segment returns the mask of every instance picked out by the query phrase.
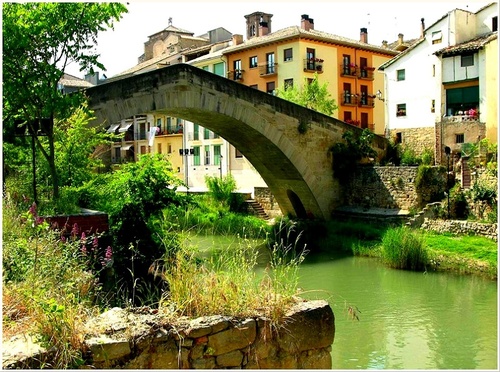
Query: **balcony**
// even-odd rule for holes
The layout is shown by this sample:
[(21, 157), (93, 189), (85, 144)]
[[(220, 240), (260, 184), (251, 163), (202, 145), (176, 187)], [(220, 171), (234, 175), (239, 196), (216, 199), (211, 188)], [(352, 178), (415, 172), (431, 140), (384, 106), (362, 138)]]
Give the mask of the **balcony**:
[(271, 64), (266, 64), (259, 66), (259, 75), (262, 77), (267, 76), (271, 76), (277, 74), (277, 63), (269, 63)]
[(228, 74), (228, 78), (235, 81), (243, 81), (243, 76), (244, 70), (242, 70), (238, 69), (238, 70), (229, 71)]
[(359, 79), (370, 80), (374, 80), (374, 72), (375, 68), (373, 67), (363, 67), (358, 69), (358, 77)]
[(350, 77), (356, 77), (357, 75), (358, 70), (358, 66), (354, 64), (350, 63), (352, 64), (341, 64), (340, 67), (340, 74), (341, 76)]
[(354, 94), (352, 94), (349, 92), (345, 92), (342, 96), (341, 105), (346, 106), (358, 106), (359, 102), (359, 98), (358, 95)]
[(304, 72), (313, 72), (322, 73), (323, 71), (323, 64), (324, 60), (322, 59), (316, 58), (313, 58), (309, 59), (304, 59)]
[(167, 129), (159, 130), (156, 135), (157, 136), (161, 136), (178, 134), (182, 134), (183, 132), (183, 126), (179, 125), (180, 126), (176, 126), (165, 128)]
[(374, 96), (366, 95), (361, 95), (359, 98), (359, 107), (374, 107), (375, 105)]

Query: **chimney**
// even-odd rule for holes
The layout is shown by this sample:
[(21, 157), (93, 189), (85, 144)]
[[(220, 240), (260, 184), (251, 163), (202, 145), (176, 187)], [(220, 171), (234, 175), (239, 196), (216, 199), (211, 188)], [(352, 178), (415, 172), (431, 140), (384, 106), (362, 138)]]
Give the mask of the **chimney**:
[(388, 42), (387, 40), (383, 40), (382, 43), (382, 47), (386, 49), (388, 48)]
[(425, 35), (425, 27), (424, 18), (421, 18), (421, 37), (423, 38)]
[(368, 43), (368, 39), (367, 28), (361, 28), (360, 31), (360, 42), (364, 43)]
[(307, 31), (312, 30), (314, 30), (314, 20), (311, 18), (306, 14), (305, 14), (301, 16), (301, 28)]
[(261, 19), (259, 23), (259, 36), (263, 36), (268, 34), (269, 32), (268, 22), (264, 21), (263, 17), (261, 17)]
[(237, 34), (233, 34), (232, 37), (232, 44), (233, 46), (238, 45), (243, 43), (243, 35)]
[(401, 33), (399, 33), (398, 36), (398, 46), (404, 45), (403, 44), (403, 39), (404, 35)]

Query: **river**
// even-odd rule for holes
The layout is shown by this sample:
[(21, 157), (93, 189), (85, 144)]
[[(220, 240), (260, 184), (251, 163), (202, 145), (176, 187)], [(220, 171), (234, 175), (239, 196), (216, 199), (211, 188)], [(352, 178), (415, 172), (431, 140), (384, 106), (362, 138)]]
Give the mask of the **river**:
[[(448, 273), (420, 273), (387, 268), (376, 259), (363, 257), (335, 257), (325, 254), (308, 256), (300, 271), (300, 286), (305, 293), (303, 297), (327, 299), (335, 313), (336, 333), (332, 351), (332, 369), (498, 369), (497, 282), (477, 276), (464, 276)], [(358, 309), (359, 320), (353, 320), (347, 310), (348, 305)]]
[[(497, 281), (477, 276), (438, 272), (421, 273), (388, 268), (376, 258), (341, 256), (325, 253), (313, 254), (309, 253), (299, 269), (299, 284), (304, 298), (328, 300), (335, 314), (336, 333), (332, 349), (332, 369), (498, 369), (498, 323)], [(196, 237), (197, 243), (203, 246), (226, 245), (235, 238), (221, 237)], [(358, 320), (353, 320), (348, 311), (349, 306), (357, 310)]]

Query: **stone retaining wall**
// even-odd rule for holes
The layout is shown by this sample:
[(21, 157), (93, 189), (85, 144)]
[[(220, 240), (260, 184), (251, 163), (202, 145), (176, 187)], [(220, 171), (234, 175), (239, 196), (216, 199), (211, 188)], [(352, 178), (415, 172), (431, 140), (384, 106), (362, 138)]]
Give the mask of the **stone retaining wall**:
[(283, 323), (277, 328), (264, 318), (254, 317), (243, 319), (221, 316), (202, 317), (193, 320), (181, 319), (174, 324), (164, 323), (158, 315), (151, 310), (133, 312), (118, 308), (114, 308), (88, 323), (88, 335), (85, 342), (90, 351), (89, 358), (92, 368), (139, 369), (292, 369), (331, 369), (332, 365), (330, 353), (335, 331), (333, 312), (327, 302), (322, 300), (297, 303), (288, 313)]
[(451, 233), (455, 235), (474, 235), (483, 236), (498, 241), (498, 223), (493, 224), (456, 220), (437, 220), (426, 218), (420, 227), (422, 229), (434, 231), (440, 233)]
[(270, 218), (281, 217), (282, 213), (279, 205), (270, 190), (266, 187), (254, 187), (254, 197), (257, 202), (261, 205), (266, 213)]
[(353, 172), (350, 182), (344, 189), (345, 204), (352, 206), (361, 206), (367, 208), (376, 208), (399, 209), (409, 210), (412, 207), (416, 206), (418, 201), (418, 196), (415, 189), (415, 179), (418, 167), (401, 167), (388, 166), (384, 167), (376, 166), (358, 166)]

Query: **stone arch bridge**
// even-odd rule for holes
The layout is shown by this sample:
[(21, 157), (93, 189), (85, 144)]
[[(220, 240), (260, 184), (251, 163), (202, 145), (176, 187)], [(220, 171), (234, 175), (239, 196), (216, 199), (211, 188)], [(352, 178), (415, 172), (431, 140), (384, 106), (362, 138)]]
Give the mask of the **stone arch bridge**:
[[(284, 214), (302, 218), (309, 217), (330, 219), (332, 210), (342, 204), (339, 181), (334, 178), (332, 167), (332, 157), (329, 149), (333, 144), (342, 140), (342, 134), (349, 129), (360, 133), (359, 128), (255, 89), (186, 64), (177, 64), (146, 73), (125, 78), (86, 89), (89, 100), (89, 108), (93, 110), (96, 118), (92, 125), (108, 125), (135, 115), (154, 113), (161, 113), (195, 122), (217, 133), (238, 149), (252, 164), (267, 184)], [(385, 140), (377, 135), (374, 148), (381, 152), (385, 147)], [(305, 134), (298, 131), (299, 125), (306, 128)]]

